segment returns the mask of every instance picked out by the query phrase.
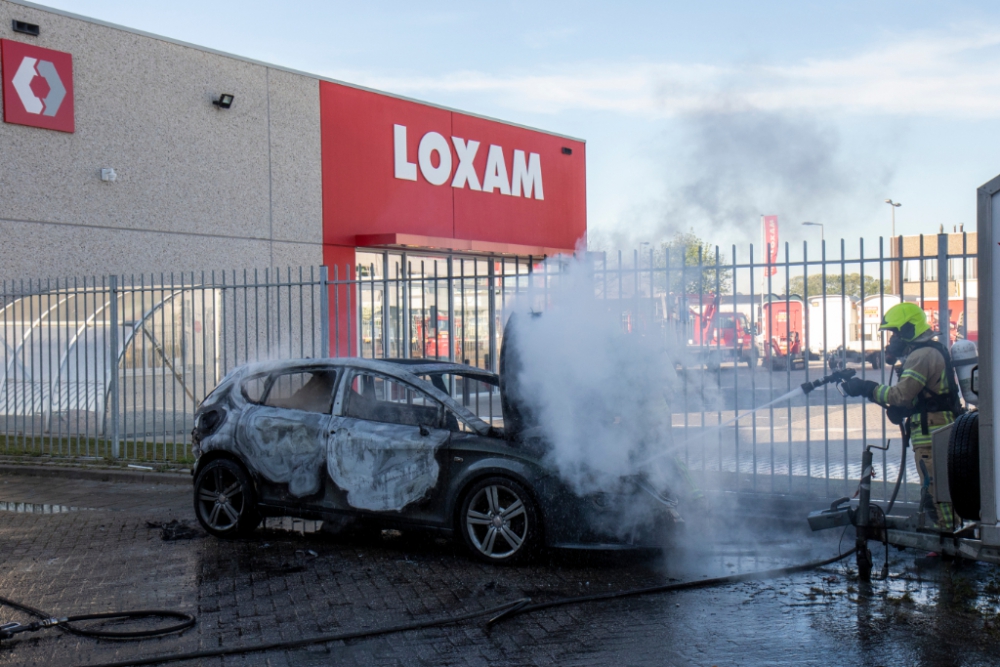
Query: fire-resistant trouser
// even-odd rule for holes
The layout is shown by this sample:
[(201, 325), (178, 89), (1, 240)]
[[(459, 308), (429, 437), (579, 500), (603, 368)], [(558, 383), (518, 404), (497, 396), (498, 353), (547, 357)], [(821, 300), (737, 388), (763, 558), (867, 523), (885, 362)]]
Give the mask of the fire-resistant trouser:
[[(922, 434), (918, 414), (911, 424), (911, 442), (914, 454), (915, 463), (921, 480), (920, 503), (920, 511), (925, 513), (938, 526), (946, 529), (953, 528), (955, 524), (952, 503), (935, 503), (935, 476), (932, 449), (932, 441), (933, 433), (948, 424), (930, 426), (927, 435)], [(954, 420), (950, 413), (941, 413), (948, 416), (949, 423)]]

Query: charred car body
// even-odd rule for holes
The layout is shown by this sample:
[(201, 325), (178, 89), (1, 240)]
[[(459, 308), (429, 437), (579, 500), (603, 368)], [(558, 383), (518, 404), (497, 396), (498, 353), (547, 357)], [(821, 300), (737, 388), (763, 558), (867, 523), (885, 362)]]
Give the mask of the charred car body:
[[(512, 562), (529, 556), (540, 547), (577, 548), (623, 548), (661, 545), (659, 533), (676, 520), (675, 501), (638, 478), (622, 479), (605, 493), (580, 496), (569, 490), (545, 461), (545, 441), (524, 427), (524, 409), (510, 404), (496, 374), (460, 364), (419, 361), (382, 361), (359, 359), (306, 360), (251, 364), (232, 371), (197, 409), (193, 437), (197, 461), (194, 472), (196, 517), (207, 531), (222, 538), (251, 533), (265, 516), (291, 516), (336, 521), (366, 521), (385, 528), (420, 528), (460, 535), (473, 554), (487, 562)], [(649, 506), (642, 525), (622, 526), (619, 515), (637, 516), (636, 504)]]

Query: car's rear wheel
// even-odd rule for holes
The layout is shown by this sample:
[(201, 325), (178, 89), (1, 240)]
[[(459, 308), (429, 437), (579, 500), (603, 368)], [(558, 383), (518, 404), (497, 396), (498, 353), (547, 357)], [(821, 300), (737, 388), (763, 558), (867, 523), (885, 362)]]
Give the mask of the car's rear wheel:
[(465, 495), (459, 519), (464, 540), (473, 555), (484, 562), (495, 563), (510, 563), (522, 561), (533, 556), (540, 542), (541, 526), (537, 509), (532, 497), (522, 485), (503, 477), (489, 477), (474, 484)]
[(199, 522), (206, 531), (218, 537), (231, 538), (246, 535), (253, 531), (260, 523), (260, 516), (257, 509), (253, 486), (247, 474), (239, 464), (229, 459), (217, 459), (207, 464), (198, 474), (195, 481), (195, 512)]

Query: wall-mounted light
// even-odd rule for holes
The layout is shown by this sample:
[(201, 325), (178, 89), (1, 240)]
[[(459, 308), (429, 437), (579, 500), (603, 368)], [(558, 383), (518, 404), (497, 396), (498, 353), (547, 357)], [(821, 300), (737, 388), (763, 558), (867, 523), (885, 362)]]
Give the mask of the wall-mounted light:
[(16, 20), (12, 20), (12, 28), (14, 32), (25, 34), (36, 37), (40, 35), (40, 29), (39, 25)]
[(219, 95), (219, 99), (213, 101), (213, 104), (221, 109), (228, 109), (231, 107), (234, 100), (234, 95), (224, 93)]
[(561, 152), (565, 155), (571, 155), (572, 153), (572, 148), (568, 147), (562, 147)]

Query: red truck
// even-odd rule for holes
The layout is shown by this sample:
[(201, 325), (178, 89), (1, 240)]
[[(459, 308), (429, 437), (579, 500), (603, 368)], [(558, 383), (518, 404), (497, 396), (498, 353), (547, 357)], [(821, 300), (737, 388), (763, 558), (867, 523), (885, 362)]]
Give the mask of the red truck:
[(700, 307), (689, 305), (689, 318), (692, 325), (687, 347), (693, 357), (706, 365), (709, 370), (717, 370), (723, 361), (744, 362), (751, 368), (757, 367), (758, 359), (758, 352), (754, 333), (745, 314), (741, 312), (719, 312), (719, 298), (709, 295)]
[(806, 359), (803, 344), (803, 302), (799, 298), (775, 299), (765, 302), (762, 307), (762, 320), (764, 324), (764, 353), (765, 363), (771, 370), (798, 369), (805, 369)]

